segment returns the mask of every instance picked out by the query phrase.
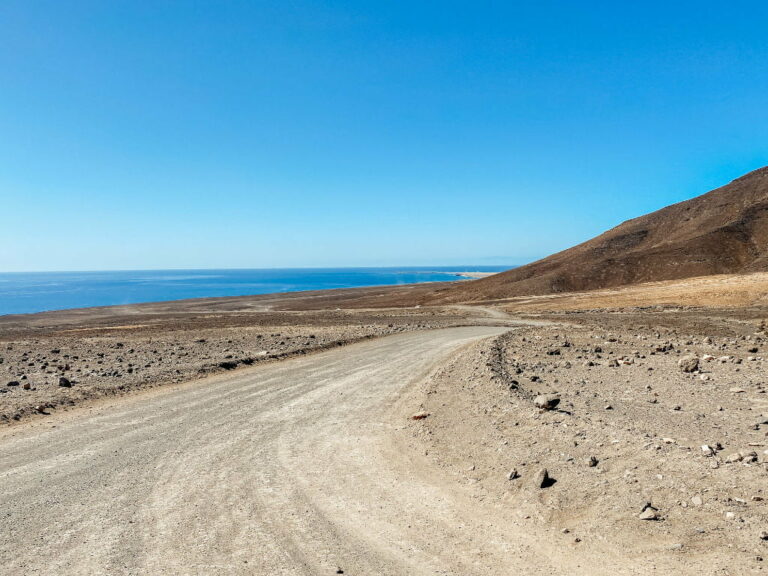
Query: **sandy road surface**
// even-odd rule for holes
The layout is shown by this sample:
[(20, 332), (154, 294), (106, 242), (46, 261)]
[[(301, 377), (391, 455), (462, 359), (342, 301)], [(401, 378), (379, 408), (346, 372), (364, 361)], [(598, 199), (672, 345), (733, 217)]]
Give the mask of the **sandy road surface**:
[[(10, 574), (334, 574), (340, 566), (346, 574), (488, 574), (490, 569), (508, 568), (539, 552), (523, 535), (509, 535), (495, 519), (479, 514), (468, 493), (422, 464), (419, 454), (403, 450), (392, 439), (397, 428), (407, 425), (410, 406), (403, 406), (403, 390), (428, 374), (465, 344), (502, 332), (504, 328), (468, 327), (399, 335), (122, 400), (104, 407), (8, 431), (0, 440), (0, 573)], [(542, 559), (534, 563), (545, 573), (558, 572), (558, 567)]]

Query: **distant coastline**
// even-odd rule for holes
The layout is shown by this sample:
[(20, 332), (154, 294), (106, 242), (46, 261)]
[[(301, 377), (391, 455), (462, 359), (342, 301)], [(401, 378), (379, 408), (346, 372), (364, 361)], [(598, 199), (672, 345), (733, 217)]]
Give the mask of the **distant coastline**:
[(508, 266), (468, 266), (352, 268), (173, 270), (83, 272), (58, 272), (0, 273), (0, 315), (33, 313), (48, 311), (215, 297), (231, 297), (293, 292), (459, 281), (465, 279), (484, 277), (511, 268)]

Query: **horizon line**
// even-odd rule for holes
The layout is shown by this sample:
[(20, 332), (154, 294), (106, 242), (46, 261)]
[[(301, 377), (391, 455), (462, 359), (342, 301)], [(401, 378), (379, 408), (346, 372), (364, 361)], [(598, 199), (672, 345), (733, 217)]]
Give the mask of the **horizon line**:
[(0, 274), (37, 274), (60, 273), (95, 273), (118, 272), (157, 272), (168, 271), (173, 272), (196, 271), (234, 271), (263, 270), (331, 270), (345, 269), (349, 270), (360, 269), (373, 269), (438, 268), (454, 269), (458, 272), (470, 272), (465, 268), (474, 267), (496, 267), (509, 269), (526, 265), (521, 263), (513, 264), (478, 264), (456, 265), (429, 264), (413, 265), (383, 265), (377, 266), (371, 265), (351, 266), (306, 266), (264, 267), (198, 267), (188, 268), (184, 267), (176, 268), (140, 268), (110, 269), (30, 270), (16, 270), (0, 271)]

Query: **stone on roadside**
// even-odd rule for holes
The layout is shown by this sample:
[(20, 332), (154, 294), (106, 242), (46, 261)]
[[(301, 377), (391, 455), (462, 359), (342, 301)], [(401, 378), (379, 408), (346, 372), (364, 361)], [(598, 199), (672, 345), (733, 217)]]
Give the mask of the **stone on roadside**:
[(686, 373), (691, 373), (696, 371), (699, 367), (699, 359), (695, 356), (689, 355), (685, 356), (678, 361), (678, 364), (682, 371)]
[(703, 504), (703, 500), (700, 496), (696, 495), (691, 498), (691, 503), (695, 506), (700, 506)]
[(758, 456), (756, 452), (754, 451), (750, 451), (746, 452), (741, 452), (742, 460), (743, 462), (748, 463), (753, 463), (758, 461)]
[(554, 483), (553, 479), (549, 476), (547, 468), (541, 468), (537, 473), (535, 477), (534, 482), (535, 487), (540, 488), (546, 488), (550, 486)]
[(542, 410), (552, 410), (557, 407), (560, 402), (560, 398), (555, 395), (539, 395), (534, 400), (534, 405), (538, 408)]
[(654, 507), (648, 503), (644, 507), (638, 517), (639, 519), (649, 521), (654, 521), (659, 519), (658, 510)]

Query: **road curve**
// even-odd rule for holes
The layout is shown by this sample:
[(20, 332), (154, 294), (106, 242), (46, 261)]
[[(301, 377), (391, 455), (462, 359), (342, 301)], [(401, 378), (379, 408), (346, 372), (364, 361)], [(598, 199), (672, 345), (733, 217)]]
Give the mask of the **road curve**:
[(237, 574), (302, 575), (335, 574), (340, 567), (347, 574), (483, 574), (471, 532), (472, 508), (459, 506), (439, 481), (408, 472), (410, 463), (382, 440), (400, 423), (384, 415), (406, 387), (424, 378), (452, 353), (475, 340), (504, 332), (500, 327), (466, 327), (397, 335), (119, 400), (111, 405), (55, 417), (35, 426), (19, 426), (0, 437), (0, 574)]

